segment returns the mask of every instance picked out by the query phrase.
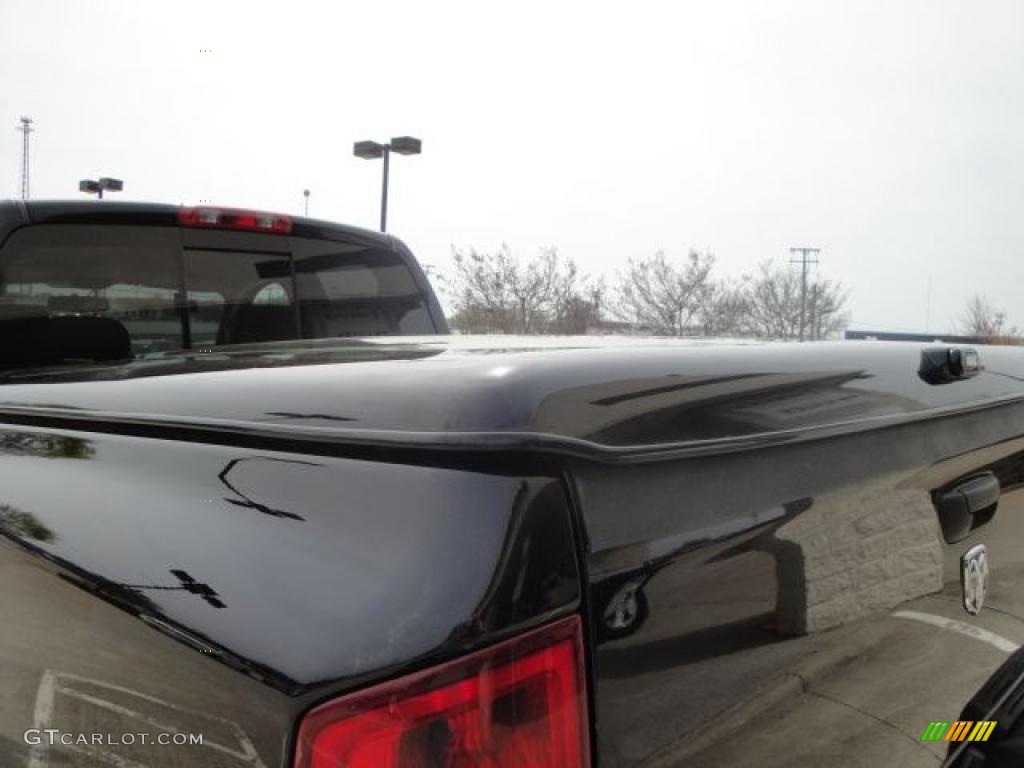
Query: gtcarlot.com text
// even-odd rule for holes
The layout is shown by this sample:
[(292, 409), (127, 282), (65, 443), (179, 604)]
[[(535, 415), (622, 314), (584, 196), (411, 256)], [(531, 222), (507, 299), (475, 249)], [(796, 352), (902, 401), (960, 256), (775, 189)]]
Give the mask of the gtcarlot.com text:
[(64, 732), (57, 729), (29, 729), (24, 732), (23, 738), (26, 744), (35, 746), (45, 744), (51, 746), (84, 746), (89, 745), (100, 746), (165, 745), (172, 746), (203, 745), (203, 734), (176, 732), (171, 733), (165, 732), (155, 733), (141, 732), (117, 734), (103, 733), (78, 733)]

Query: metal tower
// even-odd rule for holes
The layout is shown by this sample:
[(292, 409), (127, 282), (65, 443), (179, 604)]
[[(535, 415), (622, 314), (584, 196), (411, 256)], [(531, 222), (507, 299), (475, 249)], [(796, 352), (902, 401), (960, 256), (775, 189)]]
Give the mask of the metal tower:
[(23, 133), (23, 148), (22, 163), (21, 186), (21, 199), (29, 199), (29, 136), (31, 132), (35, 130), (32, 126), (33, 120), (26, 116), (21, 116), (20, 121), (21, 124), (16, 128)]

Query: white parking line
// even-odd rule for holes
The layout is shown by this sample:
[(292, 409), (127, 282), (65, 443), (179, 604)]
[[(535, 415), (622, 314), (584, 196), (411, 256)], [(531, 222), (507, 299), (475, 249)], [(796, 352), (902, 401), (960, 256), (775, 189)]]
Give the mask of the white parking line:
[[(41, 729), (48, 728), (53, 713), (56, 684), (56, 677), (50, 670), (46, 670), (42, 675), (37, 695), (34, 713), (34, 728)], [(47, 747), (41, 744), (33, 745), (31, 749), (27, 768), (48, 768), (49, 764)]]
[[(168, 733), (182, 733), (180, 729), (173, 725), (159, 721), (145, 715), (109, 701), (86, 694), (67, 687), (58, 687), (56, 692), (132, 719), (141, 721), (150, 726)], [(241, 752), (219, 744), (204, 738), (202, 746), (223, 752), (244, 762), (262, 765), (258, 758), (255, 748), (245, 734), (231, 722), (230, 726), (245, 751)], [(171, 709), (181, 709), (168, 703), (152, 697), (148, 697), (150, 701), (155, 701)], [(123, 692), (127, 689), (119, 689)]]
[[(233, 721), (171, 703), (132, 689), (68, 673), (62, 673), (46, 670), (41, 677), (34, 713), (34, 727), (41, 730), (54, 727), (51, 723), (57, 695), (68, 697), (127, 718), (137, 720), (169, 733), (182, 733), (181, 729), (109, 700), (75, 689), (73, 684), (80, 683), (127, 696), (142, 702), (148, 702), (169, 710), (219, 723), (227, 727), (235, 737), (241, 750), (216, 743), (204, 738), (202, 746), (228, 755), (253, 768), (266, 768), (248, 735)], [(104, 750), (83, 749), (74, 745), (62, 745), (63, 749), (87, 755), (118, 768), (148, 768), (142, 764)], [(44, 740), (31, 749), (27, 768), (48, 768), (50, 764), (48, 744)]]
[(898, 611), (891, 614), (893, 617), (907, 619), (922, 622), (964, 635), (988, 644), (1005, 653), (1010, 654), (1019, 649), (1020, 645), (1002, 636), (971, 624), (937, 615), (914, 611)]

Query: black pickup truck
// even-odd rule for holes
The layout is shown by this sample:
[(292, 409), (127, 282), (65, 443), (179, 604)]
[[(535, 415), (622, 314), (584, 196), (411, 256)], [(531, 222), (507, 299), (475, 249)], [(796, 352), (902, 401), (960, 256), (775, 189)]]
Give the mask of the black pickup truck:
[(688, 766), (1020, 766), (1024, 669), (1024, 496), (1024, 351), (1011, 348), (865, 342), (778, 344), (650, 339), (451, 337), (436, 298), (410, 252), (392, 237), (319, 221), (212, 207), (40, 202), (0, 206), (0, 765), (230, 768)]

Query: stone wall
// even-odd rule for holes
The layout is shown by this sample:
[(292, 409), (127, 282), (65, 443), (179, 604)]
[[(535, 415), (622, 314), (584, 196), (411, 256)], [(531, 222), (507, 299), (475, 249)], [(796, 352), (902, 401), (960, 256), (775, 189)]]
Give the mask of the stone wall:
[(905, 601), (942, 590), (942, 547), (937, 517), (928, 492), (913, 490), (892, 491), (892, 480), (871, 487), (819, 497), (803, 512), (777, 530), (772, 548), (776, 557), (779, 581), (778, 619), (780, 630), (793, 635), (823, 630), (860, 617), (889, 609)]

